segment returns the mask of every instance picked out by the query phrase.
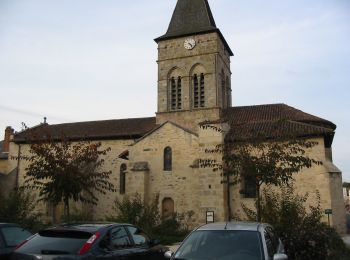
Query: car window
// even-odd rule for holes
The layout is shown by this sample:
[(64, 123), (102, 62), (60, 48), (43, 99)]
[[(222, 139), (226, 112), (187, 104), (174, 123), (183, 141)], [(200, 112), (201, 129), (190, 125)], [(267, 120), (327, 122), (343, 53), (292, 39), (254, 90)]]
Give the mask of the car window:
[(118, 228), (114, 228), (108, 232), (106, 236), (104, 237), (100, 243), (100, 246), (109, 250), (121, 249), (123, 248), (130, 247), (131, 245), (128, 234), (124, 227), (116, 227)]
[(19, 227), (4, 227), (2, 228), (2, 232), (5, 242), (5, 243), (8, 247), (12, 247), (16, 246), (32, 235), (31, 233), (24, 229)]
[(17, 249), (17, 252), (25, 253), (38, 254), (48, 255), (57, 254), (76, 254), (86, 242), (93, 234), (86, 232), (81, 232), (47, 231), (43, 231), (36, 235), (30, 240), (21, 247)]
[(0, 248), (3, 248), (5, 246), (4, 243), (1, 233), (1, 228), (0, 231)]
[(200, 260), (204, 259), (227, 260), (262, 260), (262, 248), (260, 234), (256, 231), (251, 231), (215, 230), (201, 230), (191, 233), (190, 235), (183, 243), (176, 253), (175, 258), (182, 259)]
[(150, 240), (146, 233), (145, 233), (140, 229), (136, 227), (132, 226), (126, 226), (126, 227), (130, 233), (135, 244), (136, 245), (138, 246), (147, 245), (150, 243)]
[(264, 231), (264, 235), (266, 243), (266, 245), (269, 257), (272, 259), (272, 258), (276, 252), (277, 253), (278, 244), (278, 240), (274, 234), (273, 231), (268, 228), (267, 227)]

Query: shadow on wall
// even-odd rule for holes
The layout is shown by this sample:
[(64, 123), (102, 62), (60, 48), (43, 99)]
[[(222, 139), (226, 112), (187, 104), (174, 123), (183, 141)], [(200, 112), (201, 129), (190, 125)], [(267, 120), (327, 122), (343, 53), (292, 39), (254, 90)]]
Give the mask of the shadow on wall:
[(346, 206), (345, 204), (346, 218), (346, 222), (347, 234), (350, 234), (350, 206), (348, 203)]
[(13, 170), (8, 174), (4, 174), (0, 173), (0, 189), (2, 194), (4, 195), (8, 194), (15, 188), (16, 184), (16, 180), (17, 168), (16, 168)]

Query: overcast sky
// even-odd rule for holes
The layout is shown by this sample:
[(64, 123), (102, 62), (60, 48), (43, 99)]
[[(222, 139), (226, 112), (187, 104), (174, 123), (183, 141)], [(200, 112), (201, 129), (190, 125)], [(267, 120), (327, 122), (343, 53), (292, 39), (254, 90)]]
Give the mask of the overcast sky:
[[(135, 0), (131, 1), (103, 0), (0, 0), (0, 132), (8, 125), (19, 131), (23, 121), (30, 127), (42, 122), (45, 115), (50, 124), (69, 122), (154, 116), (157, 106), (157, 46), (153, 39), (165, 33), (177, 0)], [(333, 145), (334, 162), (343, 172), (343, 179), (350, 182), (350, 118), (350, 0), (209, 0), (215, 20), (235, 55), (231, 60), (233, 106), (278, 103), (284, 103), (333, 122), (338, 126)]]

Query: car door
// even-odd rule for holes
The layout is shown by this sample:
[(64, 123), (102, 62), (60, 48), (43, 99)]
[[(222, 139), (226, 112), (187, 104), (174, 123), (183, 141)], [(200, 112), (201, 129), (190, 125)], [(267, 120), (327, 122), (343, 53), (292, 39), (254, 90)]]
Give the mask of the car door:
[(114, 227), (110, 230), (106, 234), (99, 243), (97, 249), (94, 253), (97, 259), (102, 260), (127, 260), (134, 259), (130, 257), (135, 253), (132, 247), (132, 244), (130, 240), (129, 234), (123, 226), (117, 226), (119, 227)]
[(134, 253), (131, 259), (134, 260), (160, 260), (165, 259), (164, 256), (164, 251), (162, 250), (163, 246), (153, 246), (149, 237), (145, 232), (138, 228), (134, 226), (129, 225), (125, 227), (128, 231), (131, 237), (133, 245), (133, 249)]
[(4, 260), (9, 258), (9, 254), (14, 250), (16, 246), (32, 235), (30, 232), (18, 226), (5, 226), (0, 228), (0, 259)]

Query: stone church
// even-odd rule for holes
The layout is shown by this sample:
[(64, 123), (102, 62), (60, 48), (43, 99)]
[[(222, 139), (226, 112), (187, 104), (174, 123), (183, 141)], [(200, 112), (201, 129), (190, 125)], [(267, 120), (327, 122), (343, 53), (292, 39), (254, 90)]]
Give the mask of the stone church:
[[(264, 133), (267, 138), (271, 138), (270, 130), (283, 120), (283, 124), (278, 131), (288, 136), (292, 132), (298, 136), (319, 143), (307, 153), (324, 164), (307, 169), (295, 175), (297, 192), (314, 194), (316, 190), (320, 191), (322, 208), (332, 209), (331, 224), (339, 230), (343, 231), (345, 214), (342, 196), (342, 174), (332, 162), (332, 146), (336, 125), (329, 121), (307, 113), (284, 104), (271, 104), (239, 107), (231, 106), (232, 95), (230, 62), (233, 52), (215, 22), (207, 0), (178, 0), (166, 33), (154, 40), (158, 46), (158, 107), (155, 117), (69, 123), (52, 125), (44, 123), (20, 133), (14, 133), (12, 128), (7, 127), (0, 154), (0, 181), (1, 189), (22, 183), (26, 165), (24, 161), (10, 160), (11, 156), (28, 153), (29, 145), (26, 136), (31, 133), (40, 137), (40, 133), (49, 132), (51, 136), (58, 136), (63, 133), (72, 140), (90, 140), (102, 142), (103, 147), (110, 147), (112, 151), (107, 154), (105, 168), (112, 171), (111, 179), (118, 191), (100, 197), (98, 205), (93, 207), (92, 212), (97, 220), (113, 213), (113, 200), (138, 193), (146, 201), (150, 200), (158, 193), (160, 197), (159, 208), (163, 216), (176, 212), (194, 211), (195, 224), (206, 223), (209, 212), (210, 220), (219, 221), (227, 219), (229, 208), (234, 215), (242, 215), (241, 202), (252, 205), (255, 196), (243, 191), (247, 188), (245, 182), (229, 188), (231, 196), (227, 196), (227, 186), (221, 183), (222, 177), (210, 169), (198, 167), (198, 159), (206, 157), (205, 148), (226, 142), (246, 141)], [(222, 132), (200, 128), (199, 123), (209, 121), (226, 130)], [(53, 213), (47, 209), (48, 216)]]

